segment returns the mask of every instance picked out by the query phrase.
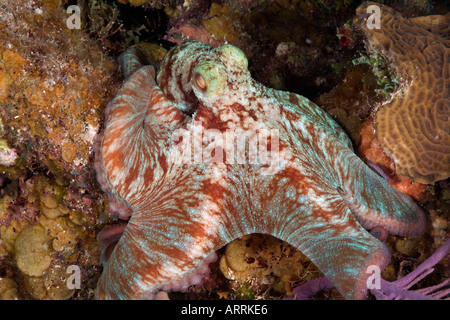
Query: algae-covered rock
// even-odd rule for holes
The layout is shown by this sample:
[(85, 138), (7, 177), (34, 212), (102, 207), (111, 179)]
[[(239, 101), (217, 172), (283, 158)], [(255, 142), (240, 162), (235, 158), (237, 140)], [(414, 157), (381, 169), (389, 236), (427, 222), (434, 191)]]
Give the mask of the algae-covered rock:
[[(18, 279), (19, 299), (52, 299), (87, 298), (93, 296), (93, 288), (101, 270), (99, 258), (99, 251), (95, 235), (96, 218), (103, 207), (100, 202), (95, 202), (92, 194), (86, 192), (84, 188), (75, 187), (60, 177), (50, 178), (40, 174), (24, 177), (16, 184), (11, 183), (7, 188), (12, 190), (0, 189), (0, 195), (6, 192), (11, 195), (0, 196), (0, 256), (2, 268), (1, 272), (7, 272), (14, 280)], [(66, 271), (73, 265), (77, 265), (79, 271), (89, 275), (80, 279), (90, 284), (76, 289), (69, 289), (61, 284), (71, 274)]]
[(60, 1), (26, 1), (20, 6), (11, 0), (4, 0), (0, 12), (0, 106), (0, 117), (2, 121), (2, 137), (0, 141), (0, 172), (5, 172), (11, 176), (17, 176), (18, 172), (13, 172), (13, 167), (22, 173), (37, 164), (47, 167), (54, 175), (73, 178), (89, 171), (91, 164), (90, 159), (93, 154), (93, 144), (103, 116), (103, 109), (115, 91), (116, 78), (114, 74), (116, 70), (114, 61), (101, 52), (95, 42), (89, 38), (83, 29), (71, 29), (65, 24), (68, 16)]
[(0, 139), (0, 166), (10, 166), (14, 165), (17, 158), (18, 158), (18, 154), (16, 150), (10, 147), (5, 139), (1, 138)]
[(409, 257), (413, 257), (418, 254), (417, 253), (418, 247), (418, 242), (416, 239), (410, 238), (407, 238), (403, 239), (398, 239), (396, 242), (396, 248), (397, 252)]
[(6, 250), (5, 255), (9, 253), (13, 253), (15, 244), (16, 241), (22, 231), (29, 227), (29, 221), (22, 221), (12, 220), (8, 226), (4, 225), (0, 225), (0, 243), (5, 250)]
[(20, 270), (27, 275), (36, 277), (41, 276), (46, 269), (50, 266), (52, 260), (50, 242), (51, 238), (46, 231), (41, 225), (34, 225), (21, 232), (15, 243), (15, 248), (17, 265)]
[(75, 292), (75, 289), (67, 285), (67, 281), (70, 275), (67, 271), (67, 266), (63, 264), (62, 265), (58, 264), (49, 269), (48, 270), (44, 278), (44, 282), (46, 289), (48, 297), (53, 300), (66, 300), (72, 297)]
[(53, 237), (52, 244), (52, 248), (56, 251), (69, 255), (74, 253), (77, 245), (77, 239), (80, 239), (84, 237), (82, 228), (76, 225), (67, 217), (57, 217), (53, 219), (49, 219), (45, 217), (41, 217), (41, 224), (47, 229), (50, 236)]
[(315, 266), (299, 251), (285, 242), (271, 236), (258, 234), (252, 234), (235, 240), (226, 246), (225, 253), (221, 258), (220, 263), (220, 269), (226, 278), (237, 281), (242, 284), (238, 288), (241, 290), (245, 289), (248, 284), (257, 283), (268, 285), (272, 287), (277, 291), (283, 293), (292, 294), (292, 283), (299, 280), (300, 276), (304, 279), (311, 279), (320, 274)]
[(18, 286), (16, 282), (12, 279), (8, 277), (0, 277), (0, 300), (17, 300), (18, 298)]
[(60, 195), (58, 200), (58, 194), (62, 194), (64, 189), (60, 186), (51, 185), (47, 185), (44, 189), (40, 194), (40, 206), (41, 212), (48, 218), (52, 219), (69, 214), (71, 212), (66, 205), (61, 201), (62, 197)]

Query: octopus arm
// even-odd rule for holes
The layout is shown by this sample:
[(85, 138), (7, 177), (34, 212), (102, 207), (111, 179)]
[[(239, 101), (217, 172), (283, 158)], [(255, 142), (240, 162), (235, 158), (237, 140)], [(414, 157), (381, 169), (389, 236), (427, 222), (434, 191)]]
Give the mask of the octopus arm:
[(96, 296), (100, 299), (144, 299), (155, 298), (154, 294), (160, 291), (185, 291), (190, 285), (197, 284), (202, 280), (201, 275), (209, 270), (207, 266), (215, 256), (214, 250), (226, 243), (218, 236), (218, 230), (220, 223), (217, 212), (218, 208), (205, 196), (201, 194), (204, 184), (187, 178), (199, 173), (194, 171), (184, 170), (180, 170), (171, 173), (162, 184), (142, 195), (141, 200), (142, 204), (134, 206), (134, 212), (122, 236), (110, 256), (105, 266), (97, 288)]
[[(338, 192), (357, 219), (367, 230), (377, 226), (382, 226), (389, 232), (403, 236), (417, 236), (424, 232), (426, 226), (425, 215), (421, 207), (417, 204), (409, 197), (403, 194), (392, 187), (381, 177), (373, 171), (353, 153), (345, 150), (336, 162), (342, 177), (343, 177), (341, 187), (338, 187)], [(352, 179), (346, 178), (351, 174), (353, 174)]]
[(334, 119), (321, 108), (305, 97), (298, 94), (283, 91), (273, 90), (272, 93), (276, 96), (279, 101), (284, 101), (283, 108), (288, 112), (294, 113), (299, 116), (300, 120), (306, 117), (311, 121), (312, 121), (316, 124), (321, 124), (324, 129), (331, 135), (336, 137), (352, 150), (353, 146), (349, 138), (345, 132)]
[(144, 66), (131, 74), (106, 109), (105, 130), (97, 139), (95, 167), (97, 172), (98, 179), (103, 189), (107, 193), (110, 200), (110, 209), (119, 213), (120, 218), (128, 219), (132, 212), (131, 206), (134, 200), (145, 187), (153, 181), (153, 172), (160, 164), (162, 159), (165, 155), (157, 150), (163, 150), (164, 145), (170, 143), (169, 135), (171, 130), (181, 125), (186, 117), (168, 100), (155, 82), (155, 69), (151, 66)]
[[(300, 251), (308, 257), (332, 282), (340, 293), (347, 299), (367, 299), (369, 277), (374, 266), (382, 271), (390, 261), (390, 252), (386, 246), (368, 233), (357, 221), (343, 200), (336, 200), (331, 211), (320, 210), (315, 212), (316, 219), (312, 219), (303, 213), (303, 218), (306, 222), (295, 224), (300, 227), (288, 237), (289, 243), (296, 245)], [(316, 218), (322, 215), (323, 219)]]

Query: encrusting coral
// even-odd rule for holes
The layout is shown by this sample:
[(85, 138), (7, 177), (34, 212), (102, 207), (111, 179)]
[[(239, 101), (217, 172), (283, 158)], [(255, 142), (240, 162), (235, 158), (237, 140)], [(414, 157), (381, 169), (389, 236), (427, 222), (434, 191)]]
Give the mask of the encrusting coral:
[(47, 234), (46, 230), (40, 225), (35, 225), (21, 232), (15, 243), (15, 256), (17, 261), (17, 265), (21, 271), (30, 276), (41, 276), (46, 269), (51, 265), (51, 257), (50, 238)]
[[(13, 278), (21, 289), (21, 294), (18, 298), (51, 299), (68, 299), (75, 294), (79, 297), (87, 297), (92, 289), (87, 285), (83, 285), (82, 290), (77, 291), (67, 286), (67, 280), (71, 274), (66, 271), (71, 266), (76, 266), (85, 274), (91, 274), (82, 278), (84, 282), (94, 281), (99, 274), (99, 252), (94, 231), (96, 219), (98, 215), (91, 196), (82, 194), (78, 189), (68, 185), (61, 178), (56, 181), (40, 175), (35, 175), (30, 178), (23, 178), (22, 182), (15, 189), (12, 196), (3, 196), (0, 210), (0, 259), (3, 272), (9, 270)], [(9, 281), (2, 284), (10, 284)]]
[[(397, 173), (410, 177), (419, 183), (430, 183), (450, 177), (450, 97), (448, 88), (450, 80), (449, 66), (450, 52), (450, 41), (448, 36), (450, 29), (450, 13), (407, 19), (389, 7), (374, 3), (365, 3), (357, 9), (356, 28), (361, 31), (365, 38), (366, 49), (371, 53), (380, 54), (388, 61), (399, 82), (399, 88), (390, 101), (378, 109), (375, 120), (375, 126), (379, 140), (385, 150), (394, 160)], [(371, 28), (368, 19), (374, 18), (366, 12), (369, 5), (376, 5), (380, 10), (380, 28)]]
[[(60, 0), (23, 1), (20, 6), (14, 1), (4, 0), (0, 6), (0, 276), (0, 298), (5, 299), (85, 299), (91, 297), (100, 270), (99, 251), (95, 238), (97, 222), (104, 205), (104, 198), (95, 188), (95, 180), (92, 174), (92, 144), (102, 121), (104, 108), (117, 87), (116, 64), (105, 55), (83, 29), (71, 29), (65, 24), (69, 16)], [(67, 285), (69, 267), (79, 268), (82, 284), (79, 291)]]
[(235, 240), (226, 246), (225, 252), (220, 261), (220, 269), (227, 279), (238, 281), (241, 285), (247, 283), (251, 287), (253, 282), (257, 279), (259, 283), (267, 284), (262, 289), (273, 288), (280, 293), (292, 294), (292, 289), (291, 285), (302, 276), (302, 280), (307, 281), (321, 275), (317, 268), (311, 263), (309, 259), (291, 245), (276, 238), (259, 234), (254, 234), (245, 236)]
[(101, 123), (102, 111), (114, 89), (116, 67), (112, 60), (105, 55), (85, 33), (83, 29), (69, 29), (65, 22), (69, 17), (60, 1), (27, 1), (18, 7), (15, 1), (3, 0), (0, 9), (0, 117), (2, 124), (0, 147), (0, 170), (14, 178), (22, 172), (38, 163), (47, 168), (56, 176), (64, 176), (70, 178), (77, 178), (91, 169), (92, 143)]
[(0, 300), (17, 300), (18, 298), (18, 287), (16, 282), (12, 279), (8, 277), (3, 277), (1, 278), (0, 279)]

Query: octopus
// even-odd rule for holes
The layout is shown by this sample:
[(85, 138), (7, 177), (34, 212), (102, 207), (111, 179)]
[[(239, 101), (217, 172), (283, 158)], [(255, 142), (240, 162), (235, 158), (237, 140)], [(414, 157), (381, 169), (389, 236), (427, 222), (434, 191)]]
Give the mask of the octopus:
[(98, 135), (95, 150), (95, 166), (98, 182), (109, 197), (109, 210), (125, 222), (101, 231), (98, 235), (104, 268), (96, 289), (97, 299), (152, 299), (160, 292), (185, 290), (190, 286), (200, 283), (210, 264), (216, 257), (216, 251), (236, 238), (253, 233), (270, 234), (296, 247), (318, 267), (346, 299), (363, 299), (368, 297), (368, 280), (374, 267), (383, 270), (390, 260), (390, 250), (375, 236), (381, 229), (402, 236), (417, 236), (425, 230), (425, 213), (412, 199), (391, 187), (385, 180), (370, 169), (354, 152), (349, 138), (334, 120), (318, 106), (301, 95), (268, 88), (251, 78), (246, 56), (240, 49), (228, 44), (214, 48), (199, 42), (186, 42), (176, 46), (167, 53), (157, 71), (136, 49), (130, 49), (120, 56), (126, 80), (106, 109), (104, 131)]

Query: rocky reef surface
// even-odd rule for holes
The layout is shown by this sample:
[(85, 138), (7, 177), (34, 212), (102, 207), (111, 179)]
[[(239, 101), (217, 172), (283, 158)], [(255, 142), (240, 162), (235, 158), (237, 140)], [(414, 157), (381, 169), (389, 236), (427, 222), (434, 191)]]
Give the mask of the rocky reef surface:
[[(448, 89), (448, 7), (432, 1), (384, 1), (388, 14), (400, 16), (418, 34), (412, 39), (401, 38), (411, 46), (428, 41), (423, 29), (432, 28), (439, 41), (414, 69), (403, 67), (412, 51), (399, 55), (406, 46), (398, 48), (383, 40), (391, 35), (371, 34), (358, 19), (361, 1), (305, 1), (283, 0), (239, 1), (154, 1), (148, 0), (78, 1), (80, 29), (76, 27), (76, 11), (66, 10), (74, 1), (45, 0), (3, 1), (0, 5), (0, 299), (92, 299), (102, 268), (96, 234), (105, 227), (116, 222), (108, 213), (108, 200), (98, 186), (93, 166), (93, 146), (104, 119), (104, 110), (123, 80), (117, 57), (130, 46), (138, 46), (156, 65), (172, 45), (189, 40), (201, 41), (215, 46), (230, 43), (242, 49), (248, 57), (250, 70), (255, 79), (267, 86), (304, 95), (328, 112), (347, 132), (361, 158), (388, 180), (391, 185), (419, 202), (429, 212), (429, 223), (426, 233), (418, 238), (390, 236), (384, 241), (394, 255), (383, 273), (383, 279), (393, 282), (413, 270), (449, 238), (450, 227), (450, 186), (448, 160), (449, 135), (448, 128), (448, 93), (442, 99), (437, 69), (447, 66), (447, 72), (441, 75), (443, 86)], [(200, 286), (191, 287), (187, 293), (169, 293), (170, 298), (197, 299), (277, 299), (290, 294), (295, 286), (320, 277), (320, 272), (306, 257), (289, 245), (269, 236), (250, 235), (234, 241), (218, 252), (219, 258), (211, 267), (211, 272)], [(388, 114), (392, 108), (406, 108), (404, 99), (424, 107), (406, 112), (413, 122), (436, 118), (434, 129), (442, 133), (438, 138), (441, 148), (426, 151), (428, 136), (420, 137), (420, 130), (414, 132), (414, 139), (423, 143), (410, 152), (419, 156), (407, 162), (408, 172), (419, 171), (432, 178), (424, 179), (401, 170), (395, 147), (389, 147), (389, 138), (379, 139), (391, 133), (386, 128), (408, 129), (394, 116)], [(436, 271), (419, 284), (419, 288), (438, 283), (450, 277), (449, 257), (436, 266)], [(419, 81), (408, 87), (417, 72), (422, 80), (433, 84), (414, 94), (399, 95), (399, 90), (420, 85)], [(343, 299), (335, 289), (319, 294), (316, 299)], [(444, 60), (432, 59), (440, 50), (447, 52)], [(441, 30), (442, 21), (447, 22), (447, 33)], [(427, 160), (430, 156), (443, 167)]]

